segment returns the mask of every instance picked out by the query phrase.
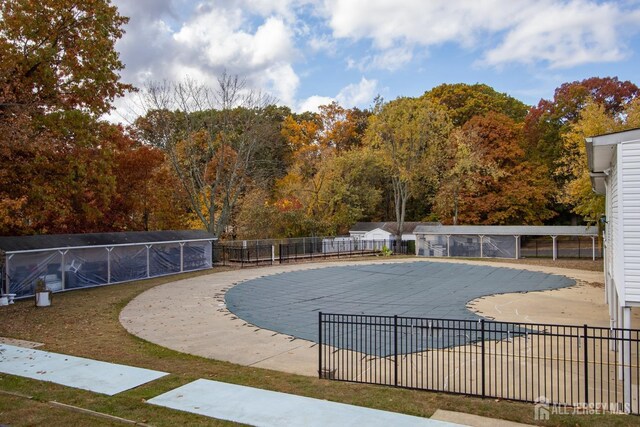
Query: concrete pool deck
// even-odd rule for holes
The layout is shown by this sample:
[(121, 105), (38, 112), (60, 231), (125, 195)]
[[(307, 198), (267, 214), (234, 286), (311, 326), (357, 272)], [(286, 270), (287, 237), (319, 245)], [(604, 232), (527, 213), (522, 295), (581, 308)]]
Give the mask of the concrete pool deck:
[[(261, 277), (283, 273), (331, 267), (410, 263), (447, 263), (491, 266), (562, 275), (577, 281), (578, 285), (559, 290), (501, 295), (483, 297), (470, 303), (470, 308), (482, 315), (488, 315), (498, 320), (510, 320), (511, 311), (532, 307), (536, 299), (564, 291), (563, 298), (544, 302), (545, 310), (553, 314), (553, 321), (576, 324), (601, 322), (607, 315), (603, 290), (586, 283), (602, 284), (602, 273), (598, 272), (506, 263), (459, 260), (391, 259), (385, 258), (379, 260), (347, 261), (273, 266), (221, 272), (173, 282), (153, 288), (141, 294), (129, 303), (120, 314), (120, 322), (131, 333), (151, 342), (182, 352), (239, 364), (313, 376), (317, 375), (317, 345), (312, 342), (258, 327), (238, 317), (227, 310), (225, 303), (225, 293), (237, 283)], [(600, 300), (601, 304), (589, 304), (589, 310), (575, 310), (572, 304), (578, 297), (585, 298), (580, 292), (587, 292), (592, 300)], [(500, 305), (514, 300), (513, 295), (518, 295), (517, 303), (511, 302), (506, 308), (500, 309)], [(494, 309), (493, 298), (512, 298), (498, 301), (498, 310)], [(537, 317), (531, 321), (552, 322)]]

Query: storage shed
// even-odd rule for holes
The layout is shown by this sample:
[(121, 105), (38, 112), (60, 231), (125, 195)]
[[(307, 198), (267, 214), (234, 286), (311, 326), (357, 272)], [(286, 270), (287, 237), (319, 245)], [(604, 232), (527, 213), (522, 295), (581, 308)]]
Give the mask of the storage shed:
[(0, 258), (3, 268), (2, 292), (6, 294), (15, 294), (17, 298), (34, 295), (36, 279), (43, 278), (48, 289), (54, 292), (129, 281), (208, 268), (212, 266), (212, 246), (216, 238), (208, 232), (197, 230), (178, 231), (130, 232), (73, 234), (65, 235), (45, 235), (10, 237), (0, 237)]
[[(358, 240), (377, 241), (384, 241), (389, 242), (395, 240), (397, 233), (397, 222), (358, 222), (352, 226), (349, 231), (350, 236)], [(409, 222), (405, 222), (403, 228), (402, 237), (402, 241), (410, 241), (415, 240), (415, 236), (414, 232), (416, 227), (424, 225), (438, 225), (441, 223)]]
[(520, 258), (524, 256), (538, 256), (537, 246), (534, 253), (529, 246), (523, 247), (523, 241), (528, 238), (537, 237), (546, 237), (546, 249), (553, 260), (557, 259), (561, 251), (559, 242), (563, 239), (562, 251), (563, 255), (571, 257), (580, 257), (584, 254), (594, 259), (598, 256), (600, 252), (597, 247), (597, 228), (581, 226), (491, 226), (483, 225), (429, 226), (423, 225), (415, 228), (416, 242), (416, 254), (423, 256), (441, 257)]

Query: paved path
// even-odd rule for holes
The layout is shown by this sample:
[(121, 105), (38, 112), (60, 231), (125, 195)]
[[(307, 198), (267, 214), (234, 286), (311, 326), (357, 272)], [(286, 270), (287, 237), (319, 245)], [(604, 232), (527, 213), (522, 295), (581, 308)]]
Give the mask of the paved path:
[[(284, 427), (289, 426), (385, 426), (410, 427), (414, 426), (439, 427), (454, 427), (458, 424), (316, 399), (225, 383), (200, 379), (148, 400), (151, 404), (194, 413), (210, 417), (258, 426)], [(59, 384), (109, 395), (113, 395), (138, 386), (166, 375), (162, 372), (99, 361), (29, 348), (0, 344), (0, 372)]]
[(146, 369), (61, 354), (4, 344), (0, 344), (0, 372), (59, 384), (109, 395), (113, 395), (141, 385), (167, 375), (167, 373)]
[[(366, 264), (396, 264), (416, 261), (416, 259), (400, 260), (381, 259), (373, 261), (350, 261), (285, 265), (221, 272), (173, 282), (153, 288), (143, 293), (130, 302), (120, 314), (121, 323), (130, 332), (144, 339), (178, 351), (239, 364), (313, 376), (317, 375), (317, 348), (314, 343), (258, 327), (230, 313), (225, 307), (224, 295), (235, 283), (280, 273), (349, 265), (362, 266)], [(438, 260), (437, 263), (447, 263), (503, 267), (565, 275), (570, 278), (587, 282), (602, 282), (602, 273), (549, 267), (453, 260)], [(430, 260), (419, 260), (426, 264), (435, 262)]]
[(258, 426), (273, 427), (301, 426), (310, 427), (338, 426), (397, 427), (423, 426), (428, 427), (454, 427), (460, 425), (447, 422), (333, 402), (220, 382), (200, 379), (149, 400), (148, 403), (221, 419)]

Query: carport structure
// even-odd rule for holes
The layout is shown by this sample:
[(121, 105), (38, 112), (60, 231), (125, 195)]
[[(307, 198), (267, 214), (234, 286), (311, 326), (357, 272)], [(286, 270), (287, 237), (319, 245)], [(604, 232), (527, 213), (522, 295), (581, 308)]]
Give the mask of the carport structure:
[(123, 282), (208, 268), (212, 266), (213, 243), (216, 239), (211, 233), (198, 230), (176, 231), (91, 233), (82, 234), (0, 237), (0, 259), (2, 266), (2, 294), (14, 294), (18, 298), (35, 295), (35, 281), (42, 279), (49, 290), (54, 292)]
[(591, 242), (591, 254), (594, 261), (598, 255), (597, 246), (598, 229), (594, 226), (590, 227), (580, 226), (487, 226), (483, 225), (477, 226), (462, 225), (450, 226), (442, 225), (438, 226), (417, 226), (414, 232), (416, 236), (416, 255), (435, 257), (510, 258), (520, 259), (523, 255), (522, 238), (545, 236), (551, 238), (551, 255), (554, 260), (558, 258), (558, 237), (576, 237), (579, 246), (580, 238), (589, 238)]

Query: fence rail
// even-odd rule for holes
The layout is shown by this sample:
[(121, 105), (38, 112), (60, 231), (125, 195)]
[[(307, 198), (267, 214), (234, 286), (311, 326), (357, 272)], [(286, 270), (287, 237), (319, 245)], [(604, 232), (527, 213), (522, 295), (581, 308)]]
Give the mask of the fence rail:
[(639, 395), (640, 391), (640, 330), (566, 325), (518, 323), (477, 320), (450, 320), (393, 316), (377, 316), (319, 313), (319, 377), (329, 379), (530, 402), (538, 402), (618, 412), (640, 413)]
[(217, 244), (213, 251), (213, 263), (220, 265), (271, 265), (277, 262), (281, 264), (298, 261), (373, 255), (382, 253), (385, 248), (389, 249), (393, 254), (407, 254), (409, 250), (409, 245), (406, 241), (402, 242), (383, 240), (328, 239), (310, 239), (306, 241), (296, 241), (287, 243), (271, 244), (261, 244), (257, 242), (240, 246), (235, 243), (231, 244)]

